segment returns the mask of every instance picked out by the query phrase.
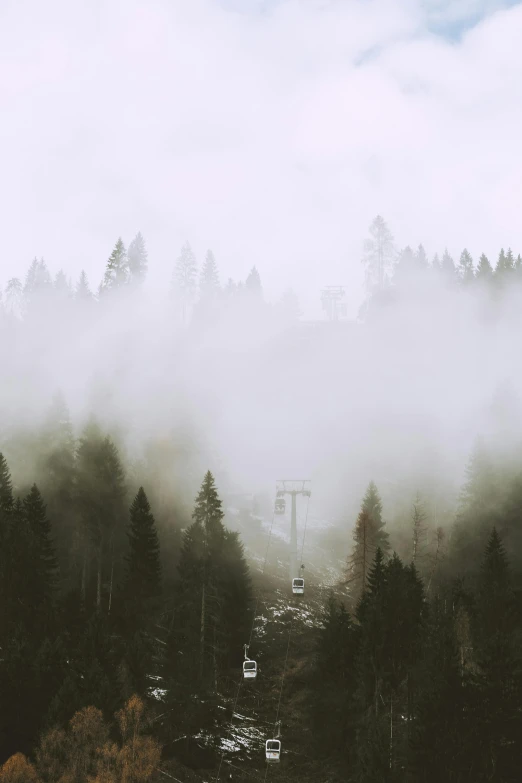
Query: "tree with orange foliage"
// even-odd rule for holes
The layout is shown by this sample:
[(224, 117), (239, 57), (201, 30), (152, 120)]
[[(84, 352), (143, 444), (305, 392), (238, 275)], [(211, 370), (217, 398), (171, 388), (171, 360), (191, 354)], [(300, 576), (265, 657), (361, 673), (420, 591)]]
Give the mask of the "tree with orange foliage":
[(40, 779), (33, 764), (21, 753), (17, 753), (8, 759), (0, 769), (0, 783), (40, 783)]
[[(44, 783), (145, 783), (149, 781), (161, 759), (161, 747), (154, 738), (141, 734), (146, 725), (144, 703), (135, 694), (115, 716), (120, 730), (121, 746), (109, 739), (109, 728), (103, 719), (101, 711), (92, 706), (82, 709), (73, 716), (67, 732), (57, 728), (51, 730), (43, 736), (36, 755), (38, 770)], [(5, 778), (11, 783), (33, 783), (33, 778)], [(39, 783), (39, 779), (35, 776), (34, 783)], [(0, 775), (0, 783), (5, 780)]]

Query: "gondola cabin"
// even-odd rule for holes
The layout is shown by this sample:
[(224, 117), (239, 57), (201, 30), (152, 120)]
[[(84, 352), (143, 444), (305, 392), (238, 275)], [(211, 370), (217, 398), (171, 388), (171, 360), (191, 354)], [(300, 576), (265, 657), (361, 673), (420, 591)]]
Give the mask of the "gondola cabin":
[(280, 740), (272, 739), (266, 741), (266, 761), (272, 763), (281, 761), (280, 760), (281, 744)]
[(245, 660), (243, 663), (243, 673), (244, 679), (255, 679), (257, 676), (257, 665), (256, 661), (250, 660)]
[(304, 579), (302, 578), (294, 578), (292, 581), (292, 590), (293, 594), (303, 594), (304, 592)]
[(275, 502), (275, 514), (278, 515), (282, 515), (285, 513), (286, 503), (284, 499), (278, 498), (277, 498)]

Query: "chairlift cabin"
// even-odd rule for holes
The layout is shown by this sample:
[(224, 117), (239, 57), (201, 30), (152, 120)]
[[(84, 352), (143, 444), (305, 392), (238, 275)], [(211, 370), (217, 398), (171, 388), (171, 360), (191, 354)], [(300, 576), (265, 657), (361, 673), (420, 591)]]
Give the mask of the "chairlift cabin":
[(303, 594), (304, 592), (304, 579), (302, 578), (294, 578), (292, 581), (292, 590), (293, 594)]
[(285, 513), (286, 505), (285, 500), (283, 499), (278, 498), (275, 502), (275, 514), (280, 515), (284, 514)]
[(279, 762), (280, 760), (281, 744), (280, 740), (275, 739), (271, 739), (266, 741), (266, 762)]
[(245, 660), (243, 663), (243, 673), (244, 679), (253, 679), (257, 677), (257, 665), (256, 661), (250, 660)]

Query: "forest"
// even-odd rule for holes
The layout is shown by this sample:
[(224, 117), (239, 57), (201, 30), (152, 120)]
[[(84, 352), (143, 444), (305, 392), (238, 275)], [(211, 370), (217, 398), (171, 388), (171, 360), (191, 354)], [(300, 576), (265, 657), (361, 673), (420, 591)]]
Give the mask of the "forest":
[[(217, 261), (209, 249), (200, 268), (189, 244), (183, 245), (161, 302), (146, 297), (148, 253), (140, 232), (127, 246), (118, 238), (95, 293), (83, 271), (74, 286), (62, 269), (52, 275), (45, 261), (34, 259), (24, 278), (6, 281), (0, 308), (2, 378), (0, 425), (0, 782), (7, 783), (134, 783), (170, 779), (183, 783), (277, 779), (305, 783), (470, 783), (519, 781), (522, 758), (522, 425), (517, 345), (522, 309), (522, 257), (505, 248), (492, 263), (484, 254), (476, 263), (465, 248), (456, 263), (447, 250), (429, 260), (424, 247), (396, 249), (388, 224), (379, 215), (371, 224), (362, 259), (366, 274), (366, 296), (355, 322), (311, 324), (302, 320), (297, 295), (289, 289), (274, 303), (267, 301), (256, 266), (243, 281), (221, 284)], [(293, 468), (311, 475), (312, 493), (298, 508), (299, 550), (305, 573), (305, 594), (293, 596), (288, 575), (289, 517), (274, 514), (276, 471)], [(265, 741), (280, 736), (281, 763), (265, 763)], [(260, 669), (254, 681), (243, 680), (244, 647)]]

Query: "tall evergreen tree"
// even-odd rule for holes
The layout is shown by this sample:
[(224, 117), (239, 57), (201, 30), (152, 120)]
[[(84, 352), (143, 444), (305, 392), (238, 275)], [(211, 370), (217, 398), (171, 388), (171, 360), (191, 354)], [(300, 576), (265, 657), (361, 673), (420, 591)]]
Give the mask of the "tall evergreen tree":
[(213, 252), (209, 249), (207, 252), (203, 266), (201, 270), (199, 286), (200, 290), (200, 294), (203, 298), (215, 296), (220, 287), (218, 270), (215, 258)]
[(447, 284), (453, 284), (456, 280), (456, 270), (454, 262), (447, 249), (446, 248), (442, 256), (441, 265), (441, 273), (443, 278)]
[(476, 273), (476, 280), (482, 280), (486, 282), (492, 278), (493, 272), (491, 265), (484, 253), (480, 257)]
[(75, 293), (75, 297), (76, 301), (81, 302), (87, 302), (92, 301), (93, 295), (90, 289), (88, 279), (86, 274), (84, 270), (82, 270), (76, 287)]
[(51, 533), (51, 524), (47, 517), (46, 508), (37, 486), (34, 484), (23, 502), (23, 508), (27, 524), (29, 545), (28, 558), (28, 568), (26, 578), (26, 592), (34, 617), (33, 627), (42, 626), (44, 635), (48, 634), (51, 629), (49, 624), (52, 619), (53, 607), (57, 582), (58, 565)]
[(473, 260), (468, 250), (464, 249), (461, 254), (459, 261), (459, 266), (458, 273), (460, 282), (465, 285), (466, 285), (474, 281), (474, 271)]
[(509, 249), (507, 256), (502, 247), (498, 259), (494, 272), (494, 277), (498, 284), (501, 284), (508, 281), (514, 269), (513, 255)]
[(107, 262), (104, 278), (101, 285), (101, 290), (104, 291), (119, 289), (127, 283), (129, 278), (129, 264), (125, 247), (121, 237), (119, 237)]
[(246, 290), (252, 294), (256, 296), (261, 296), (262, 292), (262, 288), (260, 276), (257, 269), (254, 265), (246, 279), (245, 284)]
[(7, 462), (4, 456), (0, 451), (0, 648), (5, 640), (9, 613), (8, 608), (8, 600), (10, 593), (11, 571), (12, 565), (10, 553), (10, 533), (14, 504), (13, 490), (11, 476)]
[(369, 229), (370, 237), (364, 242), (364, 253), (362, 261), (366, 268), (366, 289), (368, 294), (381, 290), (388, 284), (394, 250), (393, 237), (384, 219), (379, 214), (373, 221)]
[(346, 577), (345, 583), (349, 585), (350, 593), (353, 601), (357, 602), (366, 586), (371, 564), (375, 557), (378, 549), (385, 553), (389, 551), (389, 544), (388, 537), (382, 517), (382, 503), (375, 483), (371, 480), (364, 497), (354, 532), (354, 547), (352, 553), (347, 562)]
[(127, 560), (127, 570), (124, 588), (124, 595), (132, 608), (134, 616), (139, 617), (144, 620), (152, 602), (161, 595), (161, 579), (160, 550), (155, 521), (144, 488), (140, 487), (130, 507), (130, 528), (128, 534), (130, 551)]
[(478, 601), (475, 625), (476, 660), (479, 668), (477, 678), (478, 696), (475, 714), (480, 726), (480, 747), (483, 769), (490, 775), (489, 779), (515, 780), (519, 770), (519, 753), (517, 747), (522, 726), (522, 715), (520, 711), (520, 699), (522, 695), (522, 655), (517, 641), (520, 631), (520, 620), (515, 609), (514, 595), (511, 589), (509, 567), (505, 551), (497, 531), (493, 528), (485, 550), (479, 577)]
[(22, 315), (24, 307), (23, 287), (21, 281), (17, 278), (11, 278), (8, 282), (6, 287), (4, 301), (6, 312), (11, 315), (18, 317)]
[(196, 279), (197, 273), (197, 266), (195, 256), (188, 242), (183, 245), (175, 265), (172, 282), (172, 291), (174, 298), (180, 302), (181, 306), (183, 323), (186, 321), (189, 306), (193, 302), (195, 295), (197, 283)]
[(148, 256), (143, 236), (139, 231), (129, 245), (127, 256), (128, 260), (128, 267), (131, 281), (139, 283), (144, 280), (148, 269)]

